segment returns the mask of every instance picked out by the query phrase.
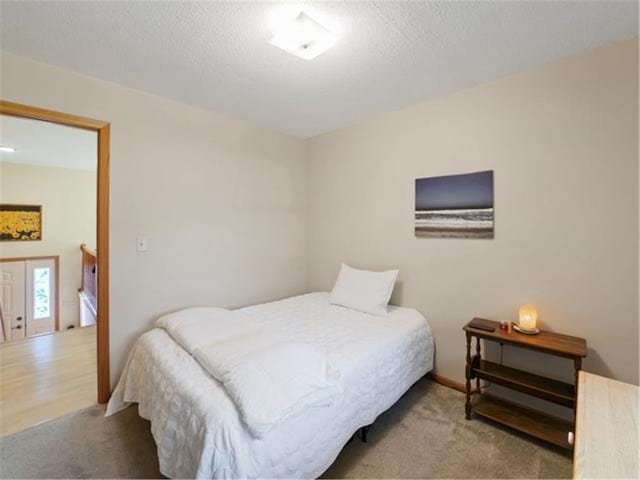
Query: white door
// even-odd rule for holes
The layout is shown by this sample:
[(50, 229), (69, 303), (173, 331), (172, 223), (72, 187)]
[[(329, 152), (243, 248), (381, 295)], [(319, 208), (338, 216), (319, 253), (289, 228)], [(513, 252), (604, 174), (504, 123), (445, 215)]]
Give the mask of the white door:
[(55, 331), (55, 323), (57, 303), (55, 300), (57, 296), (55, 279), (56, 275), (55, 268), (55, 261), (52, 259), (26, 260), (26, 296), (27, 300), (26, 305), (26, 334), (29, 337)]
[(18, 261), (16, 262), (0, 262), (0, 306), (4, 323), (4, 329), (7, 341), (22, 339), (26, 337), (26, 294), (25, 290), (26, 284), (26, 266), (24, 261)]

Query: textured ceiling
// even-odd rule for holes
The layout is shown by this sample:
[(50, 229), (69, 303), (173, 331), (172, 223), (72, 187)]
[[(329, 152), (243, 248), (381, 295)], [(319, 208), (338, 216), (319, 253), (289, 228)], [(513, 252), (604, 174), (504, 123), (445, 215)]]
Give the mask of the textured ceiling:
[[(638, 35), (638, 2), (589, 1), (509, 2), (323, 2), (295, 3), (273, 2), (2, 2), (2, 48), (7, 51), (240, 118), (251, 123), (305, 138), (357, 122), (372, 114), (398, 109), (427, 99), (623, 39)], [(302, 9), (341, 34), (338, 44), (312, 61), (301, 60), (268, 44), (276, 20)]]
[(0, 152), (0, 161), (33, 165), (48, 166), (91, 171), (97, 171), (97, 134), (92, 131), (78, 129), (47, 122), (0, 115), (0, 145), (15, 147), (16, 152), (10, 153)]

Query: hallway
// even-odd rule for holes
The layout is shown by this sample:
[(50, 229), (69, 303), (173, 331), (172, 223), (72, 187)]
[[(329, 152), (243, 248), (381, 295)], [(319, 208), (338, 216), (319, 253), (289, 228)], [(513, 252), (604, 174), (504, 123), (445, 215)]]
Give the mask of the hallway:
[(96, 326), (89, 326), (31, 338), (0, 345), (0, 437), (38, 424), (96, 404), (97, 400)]

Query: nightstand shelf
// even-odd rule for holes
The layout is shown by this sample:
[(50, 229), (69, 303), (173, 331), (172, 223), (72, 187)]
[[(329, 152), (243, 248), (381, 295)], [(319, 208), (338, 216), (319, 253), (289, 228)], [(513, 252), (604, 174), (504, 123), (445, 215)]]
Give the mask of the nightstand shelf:
[[(573, 422), (558, 418), (509, 400), (485, 393), (481, 393), (480, 379), (514, 390), (561, 405), (575, 410), (577, 398), (576, 391), (577, 379), (582, 360), (587, 354), (586, 339), (542, 331), (536, 336), (525, 335), (516, 331), (509, 332), (501, 330), (498, 322), (475, 318), (472, 322), (496, 329), (492, 331), (473, 328), (470, 321), (463, 329), (466, 334), (466, 390), (467, 398), (465, 406), (466, 419), (471, 419), (474, 413), (567, 449), (572, 449), (570, 434), (574, 430)], [(536, 351), (573, 360), (574, 364), (576, 383), (571, 384), (482, 359), (480, 341), (481, 339)], [(471, 398), (471, 383), (475, 378), (477, 395), (472, 402)], [(471, 345), (473, 337), (477, 338), (475, 355), (471, 356)]]
[(541, 439), (566, 449), (571, 449), (568, 439), (569, 432), (573, 432), (573, 423), (544, 413), (490, 394), (483, 394), (478, 396), (472, 401), (473, 413), (501, 423), (514, 429)]
[(476, 357), (474, 357), (472, 372), (472, 378), (478, 378), (540, 398), (571, 408), (573, 408), (575, 399), (575, 386), (570, 384), (520, 370), (505, 366)]

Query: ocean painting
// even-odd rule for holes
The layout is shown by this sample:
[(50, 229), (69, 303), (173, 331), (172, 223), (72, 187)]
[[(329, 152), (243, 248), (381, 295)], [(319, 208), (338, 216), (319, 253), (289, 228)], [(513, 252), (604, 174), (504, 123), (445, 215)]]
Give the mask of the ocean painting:
[(475, 173), (415, 179), (415, 237), (438, 238), (469, 238), (494, 239), (493, 171), (485, 171)]

